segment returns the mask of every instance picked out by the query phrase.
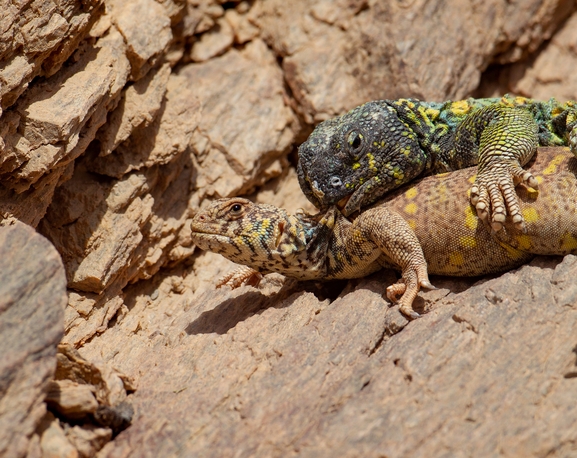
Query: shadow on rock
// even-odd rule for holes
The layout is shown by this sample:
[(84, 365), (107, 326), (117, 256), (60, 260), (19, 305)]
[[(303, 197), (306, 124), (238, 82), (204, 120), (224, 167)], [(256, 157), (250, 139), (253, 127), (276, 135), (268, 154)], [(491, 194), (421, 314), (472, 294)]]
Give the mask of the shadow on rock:
[(346, 285), (347, 281), (321, 282), (299, 282), (295, 280), (288, 280), (277, 293), (266, 295), (259, 291), (252, 290), (238, 296), (228, 298), (212, 309), (204, 312), (184, 329), (190, 335), (214, 333), (225, 334), (239, 323), (257, 313), (270, 307), (281, 308), (290, 306), (299, 296), (308, 292), (314, 294), (319, 301), (329, 300), (331, 302), (339, 296)]

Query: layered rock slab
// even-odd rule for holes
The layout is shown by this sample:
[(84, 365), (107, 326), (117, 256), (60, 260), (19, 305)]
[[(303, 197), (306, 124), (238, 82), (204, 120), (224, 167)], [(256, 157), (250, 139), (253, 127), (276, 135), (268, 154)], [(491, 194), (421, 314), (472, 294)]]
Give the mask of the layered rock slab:
[(12, 105), (27, 88), (30, 82), (37, 76), (50, 76), (57, 72), (65, 61), (75, 50), (101, 12), (103, 0), (63, 1), (49, 1), (37, 0), (24, 2), (4, 1), (0, 3), (2, 14), (0, 18), (0, 111)]
[(273, 54), (262, 41), (258, 39), (248, 44), (242, 51), (232, 49), (224, 55), (203, 63), (187, 65), (178, 71), (178, 76), (184, 79), (183, 85), (188, 85), (201, 104), (202, 113), (198, 128), (192, 136), (191, 144), (198, 162), (197, 198), (199, 202), (206, 197), (225, 197), (249, 192), (269, 179), (280, 174), (283, 167), (287, 165), (284, 158), (292, 146), (299, 128), (298, 122), (288, 104), (282, 73)]
[(289, 85), (306, 122), (315, 123), (344, 112), (366, 101), (387, 98), (411, 97), (438, 101), (465, 97), (477, 87), (482, 72), (492, 62), (515, 62), (538, 48), (576, 8), (574, 2), (566, 0), (534, 0), (520, 4), (497, 0), (479, 3), (472, 9), (469, 1), (450, 2), (417, 0), (396, 2), (370, 2), (365, 0), (345, 1), (291, 2), (291, 8), (285, 8), (283, 0), (273, 0), (255, 4), (248, 16), (259, 26), (263, 37), (283, 60), (282, 65)]
[(493, 96), (509, 92), (544, 100), (554, 97), (560, 100), (577, 100), (577, 76), (574, 70), (577, 65), (577, 14), (573, 14), (563, 25), (550, 41), (545, 44), (539, 53), (533, 55), (528, 60), (502, 67), (498, 66), (492, 67), (483, 78), (483, 83), (477, 92), (481, 96)]
[(0, 380), (0, 455), (14, 457), (25, 456), (29, 446), (28, 442), (46, 411), (44, 399), (50, 380), (56, 370), (56, 348), (64, 332), (64, 308), (67, 300), (66, 296), (64, 268), (59, 255), (50, 243), (28, 226), (16, 221), (13, 225), (0, 227), (0, 268), (2, 275), (0, 287), (0, 372), (2, 376)]
[[(574, 331), (577, 326), (577, 286), (571, 280), (577, 273), (577, 257), (569, 255), (565, 259), (539, 258), (518, 270), (493, 279), (485, 279), (466, 290), (474, 281), (434, 279), (444, 289), (423, 294), (416, 305), (431, 311), (410, 324), (383, 299), (385, 287), (395, 279), (388, 271), (348, 284), (344, 291), (326, 294), (315, 286), (305, 287), (273, 279), (260, 291), (247, 287), (231, 292), (198, 288), (198, 294), (191, 290), (192, 280), (180, 271), (151, 283), (140, 297), (126, 295), (131, 310), (113, 327), (81, 349), (86, 356), (97, 353), (111, 364), (138, 379), (140, 389), (131, 397), (137, 413), (134, 424), (103, 449), (102, 456), (204, 455), (209, 456), (360, 456), (437, 456), (448, 453), (457, 456), (541, 456), (576, 453), (577, 408), (572, 400), (577, 396), (577, 361)], [(125, 352), (116, 342), (130, 332), (133, 348)]]

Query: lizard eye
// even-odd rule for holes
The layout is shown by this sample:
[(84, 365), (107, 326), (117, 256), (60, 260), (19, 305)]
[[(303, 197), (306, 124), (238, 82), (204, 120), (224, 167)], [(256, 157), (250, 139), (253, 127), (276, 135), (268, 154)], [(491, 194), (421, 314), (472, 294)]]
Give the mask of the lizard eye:
[(361, 147), (363, 142), (363, 136), (362, 134), (358, 132), (353, 130), (348, 134), (347, 141), (352, 151), (356, 151), (360, 150)]
[(229, 212), (231, 214), (234, 216), (240, 215), (243, 209), (243, 207), (241, 204), (237, 203), (232, 205), (231, 206)]

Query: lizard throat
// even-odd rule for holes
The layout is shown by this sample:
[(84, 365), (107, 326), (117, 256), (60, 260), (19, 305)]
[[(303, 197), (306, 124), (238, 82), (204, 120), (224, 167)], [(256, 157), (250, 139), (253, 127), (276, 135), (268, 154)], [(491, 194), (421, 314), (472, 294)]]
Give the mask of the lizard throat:
[(277, 231), (275, 242), (275, 249), (278, 249), (279, 245), (280, 245), (285, 228), (285, 222), (283, 221), (278, 222)]
[(339, 210), (343, 211), (349, 201), (352, 196), (353, 195), (350, 195), (346, 196), (339, 201), (336, 204), (339, 209)]

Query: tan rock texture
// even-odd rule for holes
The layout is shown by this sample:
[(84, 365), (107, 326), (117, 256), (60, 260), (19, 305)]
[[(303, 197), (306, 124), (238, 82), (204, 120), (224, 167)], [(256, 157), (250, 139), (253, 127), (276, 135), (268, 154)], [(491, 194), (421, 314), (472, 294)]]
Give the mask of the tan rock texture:
[(56, 348), (64, 333), (63, 321), (66, 302), (66, 286), (63, 265), (57, 252), (51, 244), (31, 228), (19, 222), (0, 228), (0, 270), (2, 274), (0, 285), (0, 384), (0, 456), (13, 457), (25, 456), (29, 441), (46, 411), (44, 396), (56, 369)]
[[(573, 0), (482, 1), (400, 0), (154, 0), (0, 1), (0, 219), (0, 247), (3, 278), (18, 279), (19, 288), (40, 288), (38, 303), (6, 300), (0, 314), (23, 313), (14, 327), (0, 316), (0, 343), (3, 350), (0, 407), (0, 455), (41, 457), (214, 456), (510, 456), (561, 457), (577, 455), (576, 257), (535, 259), (530, 265), (499, 277), (468, 280), (434, 278), (439, 290), (421, 293), (416, 306), (429, 313), (409, 324), (382, 296), (396, 277), (389, 271), (351, 282), (297, 284), (272, 274), (259, 289), (215, 290), (215, 280), (234, 267), (218, 255), (197, 252), (189, 237), (190, 218), (210, 199), (241, 194), (290, 209), (314, 210), (300, 192), (295, 175), (296, 149), (317, 123), (371, 99), (409, 97), (439, 100), (517, 93), (538, 98), (577, 99), (577, 3)], [(68, 285), (67, 306), (56, 312), (47, 305), (62, 307), (63, 282)], [(30, 226), (50, 240), (53, 249)]]

